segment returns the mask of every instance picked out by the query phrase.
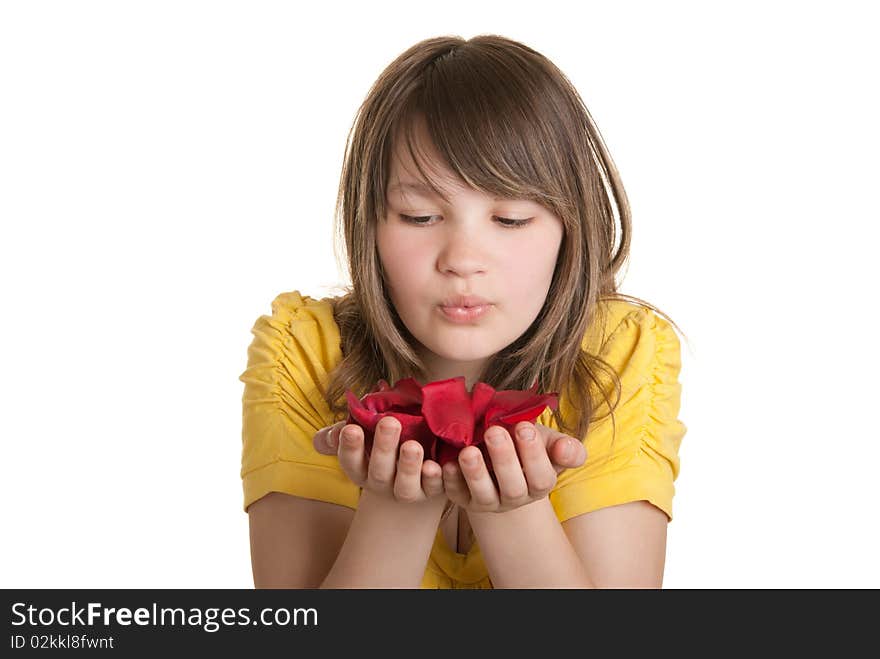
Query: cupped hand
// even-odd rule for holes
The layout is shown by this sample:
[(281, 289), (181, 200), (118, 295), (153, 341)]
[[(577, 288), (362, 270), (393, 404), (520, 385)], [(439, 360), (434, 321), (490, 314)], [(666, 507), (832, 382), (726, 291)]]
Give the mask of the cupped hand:
[(417, 441), (409, 440), (399, 445), (401, 425), (394, 417), (385, 417), (377, 424), (369, 457), (365, 452), (363, 429), (358, 425), (341, 422), (325, 428), (314, 435), (313, 442), (316, 449), (323, 454), (336, 454), (343, 470), (351, 481), (361, 488), (402, 503), (416, 503), (445, 498), (440, 465), (432, 460), (423, 460), (423, 448)]
[[(492, 463), (494, 475), (489, 473), (480, 449), (474, 446), (465, 447), (458, 455), (458, 464), (450, 462), (443, 466), (443, 479), (445, 492), (451, 501), (469, 512), (503, 512), (515, 509), (546, 497), (556, 484), (558, 474), (568, 467), (560, 467), (559, 460), (577, 467), (586, 460), (586, 450), (582, 443), (543, 425), (522, 422), (516, 426), (517, 437), (514, 441), (502, 426), (493, 426), (487, 429), (484, 438)], [(534, 430), (531, 440), (523, 431)], [(556, 455), (556, 460), (551, 462), (550, 454)]]
[[(542, 425), (522, 422), (517, 427), (531, 427), (537, 430), (537, 440), (543, 442), (547, 455), (557, 474), (569, 468), (576, 468), (582, 465), (586, 458), (586, 451), (582, 443), (564, 434)], [(337, 455), (340, 431), (347, 425), (345, 421), (340, 422), (324, 428), (314, 435), (313, 442), (314, 448), (323, 455)], [(357, 431), (360, 437), (363, 437), (362, 429), (355, 424), (348, 424), (352, 429)], [(437, 464), (429, 459), (426, 463)]]

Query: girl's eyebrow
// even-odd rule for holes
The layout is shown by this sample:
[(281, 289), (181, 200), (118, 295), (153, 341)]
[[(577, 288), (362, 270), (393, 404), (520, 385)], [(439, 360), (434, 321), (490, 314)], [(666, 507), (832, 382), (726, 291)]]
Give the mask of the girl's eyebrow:
[[(439, 197), (427, 184), (419, 182), (399, 182), (389, 187), (389, 192), (407, 189), (422, 195), (427, 198), (437, 199)], [(506, 201), (505, 197), (493, 197), (493, 201)]]

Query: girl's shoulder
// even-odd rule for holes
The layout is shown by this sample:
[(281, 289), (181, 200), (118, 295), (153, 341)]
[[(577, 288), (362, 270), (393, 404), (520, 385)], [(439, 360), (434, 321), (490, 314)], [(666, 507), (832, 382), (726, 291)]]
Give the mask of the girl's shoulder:
[(287, 352), (287, 356), (321, 363), (322, 367), (329, 369), (341, 357), (339, 328), (334, 317), (332, 300), (328, 298), (316, 298), (303, 294), (298, 289), (278, 293), (271, 303), (271, 314), (259, 316), (253, 329), (272, 328), (272, 332), (268, 334), (274, 347), (280, 349), (275, 353), (281, 355), (286, 353), (280, 350), (285, 345), (296, 345), (301, 349)]
[(301, 322), (314, 323), (320, 325), (326, 325), (328, 320), (333, 321), (333, 306), (330, 298), (316, 298), (302, 294), (299, 289), (278, 293), (271, 303), (272, 316), (277, 320), (288, 323)]
[(620, 299), (604, 299), (598, 303), (592, 325), (584, 337), (583, 348), (592, 354), (608, 353), (627, 345), (644, 333), (665, 332), (669, 324), (650, 308), (631, 301)]
[(327, 375), (342, 358), (339, 328), (334, 318), (332, 299), (318, 299), (302, 294), (298, 289), (277, 294), (271, 302), (271, 313), (259, 316), (253, 325), (251, 331), (253, 338), (248, 349), (247, 367), (239, 377), (240, 381), (253, 385), (257, 382), (264, 384), (274, 392), (293, 390), (302, 393), (322, 416), (332, 418), (320, 393)]

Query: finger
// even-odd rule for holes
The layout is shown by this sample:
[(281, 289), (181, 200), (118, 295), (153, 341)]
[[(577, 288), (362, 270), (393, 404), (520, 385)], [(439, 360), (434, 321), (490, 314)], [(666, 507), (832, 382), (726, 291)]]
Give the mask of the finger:
[(367, 469), (364, 447), (362, 429), (358, 426), (352, 424), (348, 427), (344, 428), (344, 432), (341, 434), (338, 452), (339, 463), (346, 475), (356, 484), (360, 486), (366, 481)]
[(559, 433), (551, 442), (548, 452), (551, 456), (551, 460), (558, 471), (570, 468), (575, 468), (581, 466), (585, 462), (587, 453), (583, 443), (571, 437)]
[(438, 496), (444, 492), (444, 486), (442, 472), (439, 464), (432, 460), (424, 460), (422, 464), (421, 474), (422, 478), (422, 489), (427, 497), (433, 497)]
[(550, 491), (556, 482), (556, 473), (550, 461), (545, 443), (538, 437), (537, 432), (547, 432), (547, 429), (535, 428), (536, 432), (531, 434), (525, 431), (531, 430), (530, 424), (522, 423), (517, 426), (517, 449), (522, 467), (528, 485), (529, 495), (534, 496), (542, 496)]
[(471, 498), (470, 491), (461, 471), (457, 463), (451, 460), (443, 466), (442, 473), (444, 489), (448, 498), (454, 503), (463, 507), (469, 505)]
[(498, 492), (489, 474), (480, 450), (474, 446), (468, 446), (459, 453), (459, 464), (463, 475), (469, 489), (472, 502), (480, 506), (491, 507), (496, 507), (500, 504)]
[(342, 433), (345, 428), (351, 426), (352, 430), (356, 424), (348, 424), (344, 421), (341, 421), (329, 427), (329, 428), (326, 434), (326, 449), (329, 453), (327, 454), (338, 454), (339, 445)]
[(422, 447), (417, 441), (409, 440), (401, 444), (394, 485), (394, 494), (396, 499), (406, 502), (414, 502), (422, 500), (424, 496), (421, 482), (422, 460)]
[(372, 448), (368, 466), (368, 478), (376, 485), (385, 488), (390, 491), (393, 487), (397, 460), (399, 439), (400, 423), (392, 417), (385, 417), (377, 424)]
[(498, 482), (498, 489), (502, 503), (506, 503), (519, 501), (529, 496), (529, 490), (525, 475), (512, 440), (505, 428), (492, 426), (486, 433), (486, 441), (491, 459), (493, 470)]
[(321, 429), (314, 435), (313, 442), (314, 447), (318, 453), (325, 455), (338, 455), (339, 434), (347, 422), (343, 421)]
[(333, 447), (333, 455), (341, 456), (344, 445), (343, 440), (343, 436), (350, 437), (357, 437), (360, 441), (359, 448), (366, 458), (366, 454), (363, 429), (356, 424), (346, 424), (342, 422), (339, 427), (331, 426), (327, 436), (326, 447)]
[[(579, 467), (586, 461), (587, 453), (583, 443), (544, 425), (535, 423), (534, 425), (538, 432), (538, 436), (544, 439), (546, 444), (546, 449), (557, 475), (566, 469)], [(569, 445), (573, 447), (574, 451), (569, 451)]]

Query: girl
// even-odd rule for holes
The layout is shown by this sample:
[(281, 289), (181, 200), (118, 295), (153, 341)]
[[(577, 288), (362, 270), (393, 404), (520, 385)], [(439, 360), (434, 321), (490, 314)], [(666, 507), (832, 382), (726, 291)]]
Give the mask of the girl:
[[(405, 51), (383, 71), (363, 103), (348, 138), (337, 201), (353, 284), (342, 296), (316, 300), (292, 290), (275, 297), (271, 315), (257, 319), (244, 373), (242, 477), (256, 587), (319, 588), (526, 588), (661, 587), (680, 442), (687, 429), (680, 419), (680, 345), (671, 324), (650, 303), (618, 293), (615, 276), (629, 254), (631, 223), (627, 198), (612, 160), (582, 100), (563, 73), (535, 50), (501, 36), (483, 35), (467, 40), (457, 37), (428, 38)], [(546, 409), (534, 423), (519, 423), (513, 438), (501, 427), (490, 427), (484, 438), (496, 473), (489, 475), (478, 447), (469, 447), (442, 470), (414, 440), (399, 445), (399, 424), (391, 417), (381, 420), (369, 458), (365, 457), (363, 432), (356, 424), (347, 425), (346, 389), (362, 397), (382, 379), (392, 384), (411, 376), (421, 384), (463, 375), (468, 389), (480, 380), (498, 389), (527, 389), (537, 381), (540, 392), (560, 392), (558, 410)], [(622, 225), (616, 250), (615, 210)]]

